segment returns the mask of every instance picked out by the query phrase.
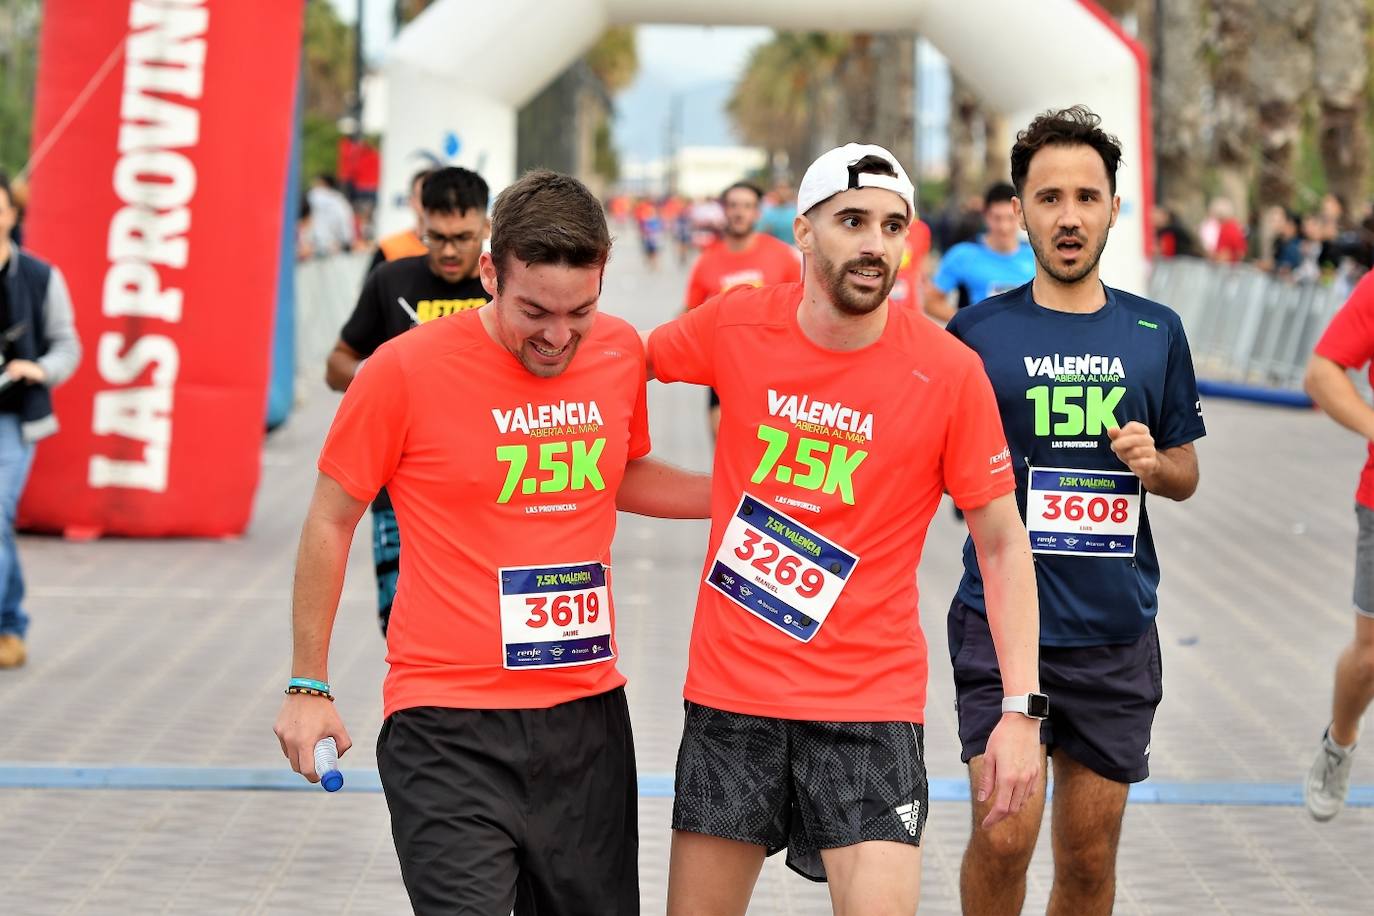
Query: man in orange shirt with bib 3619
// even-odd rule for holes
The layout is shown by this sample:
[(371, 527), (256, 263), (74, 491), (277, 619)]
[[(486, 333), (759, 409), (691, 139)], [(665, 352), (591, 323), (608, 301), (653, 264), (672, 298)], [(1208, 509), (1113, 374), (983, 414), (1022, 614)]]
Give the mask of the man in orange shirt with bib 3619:
[(377, 758), (403, 878), (416, 913), (638, 914), (636, 772), (623, 677), (618, 671), (609, 557), (618, 509), (665, 517), (705, 517), (709, 500), (708, 481), (649, 459), (643, 349), (631, 325), (596, 311), (610, 242), (601, 205), (578, 181), (549, 172), (531, 172), (502, 193), (493, 209), (491, 251), (481, 255), (480, 274), (492, 303), (430, 321), (380, 346), (350, 384), (322, 449), (317, 486), (302, 535), (293, 596), (293, 676), (275, 729), (293, 769), (316, 781), (311, 748), (328, 735), (346, 752), (351, 742), (333, 704), (327, 669), (328, 646), (354, 526), (378, 488), (387, 486), (406, 543), (388, 639), (388, 669)]

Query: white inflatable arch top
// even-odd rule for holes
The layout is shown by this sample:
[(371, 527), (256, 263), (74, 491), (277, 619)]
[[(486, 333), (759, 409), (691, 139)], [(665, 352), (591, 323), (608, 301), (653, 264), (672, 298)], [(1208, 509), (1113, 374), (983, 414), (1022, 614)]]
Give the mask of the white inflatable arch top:
[(795, 30), (916, 31), (937, 46), (992, 109), (1005, 114), (1014, 133), (1043, 110), (1084, 103), (1102, 116), (1104, 127), (1122, 140), (1124, 160), (1117, 177), (1122, 213), (1103, 257), (1103, 278), (1109, 284), (1134, 291), (1144, 291), (1147, 247), (1145, 231), (1151, 200), (1148, 68), (1142, 50), (1091, 0), (845, 0), (692, 0), (439, 0), (400, 33), (386, 64), (388, 93), (380, 213), (382, 232), (404, 229), (411, 218), (402, 204), (409, 176), (428, 160), (480, 170), (495, 192), (515, 179), (516, 111), (594, 44), (608, 26), (640, 23), (767, 26)]

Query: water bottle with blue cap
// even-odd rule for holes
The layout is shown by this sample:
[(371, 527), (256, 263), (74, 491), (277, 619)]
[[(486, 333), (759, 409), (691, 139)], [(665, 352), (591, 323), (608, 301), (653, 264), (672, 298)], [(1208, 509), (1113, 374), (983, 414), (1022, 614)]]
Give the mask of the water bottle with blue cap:
[(314, 748), (314, 757), (315, 769), (320, 778), (320, 783), (327, 792), (336, 792), (342, 787), (344, 780), (343, 776), (338, 767), (338, 756), (336, 743), (334, 737), (327, 737), (317, 742)]

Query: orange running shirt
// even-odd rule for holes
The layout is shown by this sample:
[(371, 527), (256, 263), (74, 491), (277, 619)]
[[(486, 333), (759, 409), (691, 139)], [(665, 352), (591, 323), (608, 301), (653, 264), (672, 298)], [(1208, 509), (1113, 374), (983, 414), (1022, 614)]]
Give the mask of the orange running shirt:
[(409, 229), (383, 238), (379, 243), (379, 249), (386, 261), (393, 261), (408, 257), (414, 257), (429, 254), (428, 249), (413, 229)]
[(689, 281), (685, 303), (687, 309), (695, 308), (711, 297), (737, 286), (759, 287), (801, 281), (801, 262), (797, 250), (766, 233), (755, 233), (751, 245), (742, 252), (732, 252), (723, 240), (714, 242), (703, 250), (693, 268)]
[(893, 305), (910, 306), (920, 310), (925, 262), (931, 248), (931, 232), (927, 224), (916, 218), (909, 225), (907, 238), (895, 283), (888, 299)]
[(626, 682), (616, 667), (608, 566), (616, 519), (615, 498), (627, 462), (650, 451), (645, 400), (645, 367), (639, 334), (625, 321), (601, 313), (562, 376), (536, 378), (487, 333), (476, 310), (429, 322), (379, 347), (348, 388), (323, 447), (318, 466), (355, 498), (369, 501), (384, 484), (393, 502), (405, 547), (388, 637), (388, 671), (383, 688), (384, 714), (419, 705), (467, 708), (540, 708), (609, 691)]
[(692, 702), (744, 714), (803, 720), (923, 722), (928, 653), (919, 621), (916, 575), (928, 524), (946, 490), (967, 510), (1014, 491), (1014, 480), (993, 391), (977, 355), (912, 308), (891, 308), (880, 340), (856, 352), (822, 350), (803, 334), (796, 319), (803, 286), (787, 284), (759, 289), (733, 289), (652, 332), (648, 355), (658, 379), (711, 385), (721, 392), (722, 417), (714, 464), (711, 535), (696, 609), (684, 696)]

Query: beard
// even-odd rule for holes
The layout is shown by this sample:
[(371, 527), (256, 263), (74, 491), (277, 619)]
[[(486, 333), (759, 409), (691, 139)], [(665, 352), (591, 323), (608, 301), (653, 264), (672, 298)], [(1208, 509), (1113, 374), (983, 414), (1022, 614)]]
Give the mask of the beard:
[(753, 223), (745, 223), (741, 225), (737, 225), (727, 222), (724, 233), (726, 237), (737, 240), (746, 238), (755, 231)]
[[(818, 250), (815, 254), (821, 284), (833, 304), (843, 313), (855, 316), (870, 314), (886, 301), (896, 279), (896, 274), (882, 259), (857, 258), (838, 266)], [(871, 269), (880, 271), (884, 277), (880, 288), (872, 291), (855, 289), (848, 282), (848, 272), (857, 269)]]
[(1078, 233), (1056, 233), (1047, 246), (1044, 239), (1026, 230), (1029, 240), (1038, 263), (1050, 277), (1062, 284), (1071, 285), (1084, 281), (1096, 269), (1107, 242), (1109, 230), (1104, 230), (1095, 248), (1077, 267), (1066, 269), (1056, 266), (1053, 260), (1058, 242), (1068, 239), (1074, 239), (1082, 244), (1082, 251), (1087, 254), (1090, 250), (1088, 240)]

